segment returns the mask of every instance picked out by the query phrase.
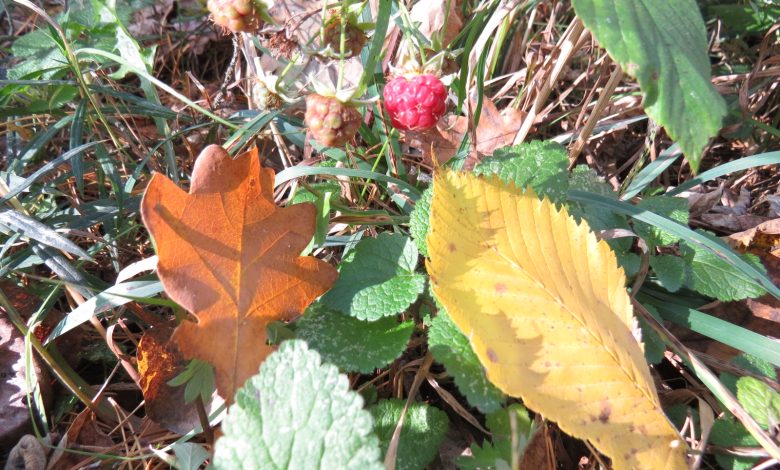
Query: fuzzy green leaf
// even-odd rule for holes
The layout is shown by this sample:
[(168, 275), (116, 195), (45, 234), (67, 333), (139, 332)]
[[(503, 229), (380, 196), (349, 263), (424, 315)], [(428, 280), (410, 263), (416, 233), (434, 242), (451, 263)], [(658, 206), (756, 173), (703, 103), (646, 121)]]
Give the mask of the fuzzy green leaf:
[[(666, 196), (651, 196), (643, 199), (637, 206), (638, 207), (671, 219), (683, 225), (687, 225), (689, 215), (687, 202), (685, 199)], [(634, 225), (635, 232), (646, 241), (648, 245), (651, 249), (655, 247), (671, 245), (679, 241), (679, 237), (649, 224), (635, 220)]]
[(539, 196), (548, 196), (553, 202), (560, 203), (565, 199), (568, 188), (567, 170), (568, 158), (565, 148), (555, 142), (539, 141), (533, 141), (514, 146), (500, 148), (496, 150), (492, 156), (484, 159), (474, 169), (474, 173), (478, 175), (486, 175), (495, 174), (506, 183), (513, 182), (518, 188), (525, 188), (531, 186)]
[(298, 322), (297, 336), (308, 343), (310, 348), (319, 352), (324, 361), (335, 365), (345, 372), (370, 373), (389, 364), (403, 353), (414, 329), (414, 322), (410, 321), (399, 323), (395, 317), (386, 317), (373, 322), (369, 322), (346, 316), (336, 311), (319, 306), (312, 306)]
[(459, 458), (457, 463), (462, 470), (471, 469), (475, 470), (500, 469), (511, 469), (512, 456), (513, 426), (512, 420), (514, 420), (515, 435), (514, 439), (516, 443), (515, 455), (522, 457), (528, 445), (539, 428), (530, 417), (526, 408), (519, 404), (512, 404), (508, 408), (495, 411), (487, 416), (486, 423), (492, 434), (492, 442), (486, 441), (481, 447), (475, 444), (471, 445), (472, 457)]
[[(410, 404), (403, 422), (399, 441), (396, 465), (396, 470), (420, 470), (425, 468), (435, 457), (448, 428), (448, 418), (444, 412), (427, 404), (414, 402)], [(375, 421), (375, 430), (381, 442), (382, 454), (386, 453), (391, 439), (401, 415), (404, 405), (402, 400), (393, 399), (382, 401), (370, 409)]]
[(583, 23), (609, 54), (628, 74), (637, 79), (644, 96), (644, 108), (649, 116), (663, 126), (671, 137), (678, 142), (695, 172), (698, 168), (704, 146), (720, 130), (722, 121), (727, 111), (725, 102), (710, 81), (711, 66), (708, 55), (708, 41), (704, 22), (695, 0), (572, 0), (573, 7)]
[[(758, 442), (753, 438), (739, 421), (730, 416), (726, 416), (715, 421), (710, 432), (710, 443), (722, 447), (733, 447), (737, 446), (752, 447), (757, 446)], [(747, 470), (753, 467), (758, 460), (757, 458), (737, 457), (720, 454), (715, 454), (716, 460), (721, 467), (728, 470)]]
[(671, 255), (650, 256), (650, 265), (660, 285), (670, 292), (675, 292), (679, 290), (685, 282), (686, 270), (686, 264), (684, 259), (680, 257)]
[(308, 188), (304, 187), (298, 187), (289, 204), (297, 204), (305, 202), (310, 202), (315, 203), (319, 198), (324, 196), (329, 193), (329, 199), (332, 201), (336, 201), (339, 199), (341, 190), (340, 185), (336, 182), (327, 181), (310, 184)]
[(780, 394), (763, 382), (753, 377), (746, 376), (740, 378), (737, 382), (737, 397), (740, 403), (756, 421), (760, 425), (766, 429), (773, 426), (780, 424)]
[[(690, 261), (687, 268), (687, 276), (686, 285), (691, 288), (705, 295), (724, 301), (731, 301), (757, 297), (764, 294), (765, 290), (754, 282), (730, 263), (709, 251), (701, 248), (693, 248), (687, 244), (682, 244), (682, 251)], [(766, 272), (757, 257), (748, 254), (741, 257), (760, 271)], [(706, 236), (716, 243), (722, 246), (724, 250), (732, 250), (725, 243), (708, 232), (697, 230), (697, 232)]]
[(488, 380), (484, 370), (478, 358), (472, 349), (470, 343), (448, 316), (445, 310), (440, 309), (438, 315), (431, 323), (428, 333), (428, 343), (430, 351), (438, 362), (442, 363), (453, 378), (456, 385), (460, 391), (465, 396), (469, 403), (483, 413), (489, 413), (498, 410), (506, 399), (505, 395)]
[(418, 257), (418, 250), (409, 238), (400, 234), (392, 234), (384, 232), (375, 238), (365, 238), (360, 241), (354, 250), (349, 253), (339, 266), (340, 276), (331, 290), (322, 297), (322, 304), (358, 319), (371, 321), (401, 313), (415, 301), (425, 287), (425, 276), (415, 273)]
[(278, 351), (270, 355), (260, 368), (260, 373), (254, 376), (237, 392), (235, 403), (229, 408), (222, 427), (224, 435), (217, 441), (213, 464), (216, 469), (330, 468), (372, 469), (381, 470), (379, 441), (372, 431), (373, 418), (363, 407), (363, 399), (355, 392), (350, 390), (347, 377), (340, 374), (335, 366), (321, 363), (320, 354), (310, 350), (304, 341), (292, 340), (282, 344)]
[(433, 187), (432, 185), (424, 191), (420, 199), (416, 202), (415, 207), (410, 215), (409, 228), (410, 233), (419, 251), (424, 257), (428, 257), (428, 253), (426, 239), (429, 229), (430, 207), (433, 194)]

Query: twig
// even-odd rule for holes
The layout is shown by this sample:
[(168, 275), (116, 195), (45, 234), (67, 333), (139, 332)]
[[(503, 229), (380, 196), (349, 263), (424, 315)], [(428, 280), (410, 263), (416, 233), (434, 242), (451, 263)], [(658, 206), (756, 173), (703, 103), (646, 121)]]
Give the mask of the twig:
[(613, 93), (623, 77), (623, 72), (619, 64), (615, 64), (616, 67), (602, 91), (592, 112), (585, 125), (571, 148), (569, 155), (569, 168), (573, 167), (597, 123), (600, 116), (610, 101)]

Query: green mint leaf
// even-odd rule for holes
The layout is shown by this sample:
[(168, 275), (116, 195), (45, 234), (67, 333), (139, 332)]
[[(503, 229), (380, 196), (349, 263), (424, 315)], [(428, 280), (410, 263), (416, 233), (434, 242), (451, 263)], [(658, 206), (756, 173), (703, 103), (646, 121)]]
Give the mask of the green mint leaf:
[(449, 317), (445, 310), (440, 309), (438, 314), (431, 323), (428, 332), (428, 341), (429, 349), (435, 359), (445, 366), (448, 373), (452, 376), (459, 391), (465, 396), (469, 403), (483, 413), (488, 413), (498, 410), (506, 400), (505, 395), (488, 380), (481, 364), (467, 339)]
[[(684, 244), (681, 245), (684, 254), (690, 261), (687, 267), (686, 285), (700, 293), (724, 301), (731, 301), (757, 297), (762, 295), (766, 292), (762, 287), (726, 261), (712, 253), (708, 250)], [(744, 260), (752, 264), (761, 271), (765, 271), (758, 258), (752, 255), (741, 255)], [(696, 230), (722, 246), (724, 250), (731, 250), (731, 248), (715, 236), (705, 231)]]
[[(396, 470), (422, 470), (434, 459), (448, 429), (448, 419), (446, 413), (436, 408), (423, 403), (410, 403), (401, 430), (396, 465)], [(375, 421), (375, 429), (381, 442), (382, 454), (386, 453), (391, 439), (404, 407), (404, 401), (394, 399), (381, 401), (370, 409)]]
[(598, 175), (598, 173), (587, 165), (582, 164), (574, 167), (571, 172), (568, 185), (570, 189), (590, 192), (602, 195), (616, 198), (617, 195), (610, 185), (605, 182), (604, 178)]
[(686, 271), (686, 263), (684, 259), (680, 257), (671, 255), (650, 256), (650, 266), (655, 274), (659, 284), (670, 292), (676, 292), (682, 287), (685, 281)]
[(740, 377), (737, 382), (737, 397), (740, 403), (756, 421), (760, 425), (766, 429), (780, 424), (780, 394), (763, 382), (753, 377)]
[[(710, 432), (710, 443), (722, 447), (733, 447), (737, 446), (750, 447), (758, 446), (758, 442), (749, 433), (740, 422), (730, 416), (726, 416), (715, 421)], [(757, 462), (758, 458), (738, 457), (716, 453), (715, 456), (716, 460), (721, 467), (728, 470), (747, 470), (752, 468)]]
[(309, 350), (304, 341), (292, 340), (282, 344), (277, 352), (270, 355), (261, 366), (259, 374), (255, 375), (237, 392), (235, 403), (229, 408), (222, 426), (223, 436), (217, 440), (213, 464), (215, 469), (247, 469), (308, 468), (381, 469), (379, 441), (372, 431), (373, 418), (363, 407), (363, 401), (359, 394), (350, 390), (347, 377), (340, 374), (335, 366), (321, 363), (319, 353)]
[(433, 187), (431, 184), (423, 193), (420, 199), (416, 202), (415, 207), (410, 215), (409, 230), (412, 237), (419, 251), (424, 257), (428, 257), (427, 243), (426, 239), (429, 229), (430, 207), (433, 194)]
[(424, 289), (426, 277), (415, 272), (418, 259), (418, 250), (409, 238), (400, 234), (390, 234), (385, 232), (374, 238), (364, 238), (358, 244), (342, 261), (339, 267), (340, 277), (330, 291), (322, 297), (322, 304), (358, 319), (371, 321), (401, 313), (413, 303)]
[(711, 66), (708, 54), (708, 40), (704, 22), (695, 0), (573, 0), (572, 4), (577, 15), (614, 60), (630, 75), (636, 78), (644, 96), (644, 108), (649, 116), (663, 126), (671, 137), (679, 144), (695, 172), (698, 168), (704, 146), (720, 129), (727, 110), (725, 102), (711, 83)]
[(291, 199), (290, 204), (298, 204), (304, 202), (310, 202), (314, 203), (320, 198), (330, 193), (330, 201), (338, 201), (341, 193), (341, 189), (339, 183), (330, 181), (326, 182), (320, 182), (309, 184), (308, 187), (298, 186), (295, 193)]
[[(657, 214), (671, 219), (685, 226), (688, 225), (688, 207), (686, 199), (666, 196), (651, 196), (643, 199), (637, 206), (638, 207)], [(634, 231), (645, 240), (651, 250), (655, 247), (672, 245), (680, 240), (678, 237), (654, 226), (638, 221), (634, 221)]]
[(512, 182), (519, 188), (525, 188), (531, 186), (538, 195), (548, 197), (554, 202), (559, 203), (565, 200), (568, 187), (567, 169), (568, 165), (568, 158), (565, 148), (558, 143), (543, 141), (533, 141), (514, 146), (500, 148), (496, 150), (492, 156), (484, 159), (474, 168), (474, 173), (478, 175), (488, 175), (495, 174), (506, 183)]
[[(658, 364), (663, 360), (666, 349), (666, 345), (655, 330), (651, 328), (644, 318), (637, 316), (638, 321), (642, 332), (642, 341), (644, 345), (644, 353), (648, 362), (652, 364)], [(643, 305), (651, 315), (661, 322), (663, 321), (659, 313), (652, 305)]]
[(414, 322), (410, 321), (399, 323), (395, 317), (385, 317), (373, 322), (369, 322), (346, 316), (339, 312), (320, 306), (312, 306), (298, 322), (297, 337), (305, 341), (310, 348), (319, 352), (324, 361), (336, 365), (344, 372), (358, 372), (366, 374), (389, 364), (404, 352), (414, 329)]
[(458, 459), (457, 463), (461, 469), (484, 469), (489, 468), (496, 469), (511, 468), (512, 456), (512, 443), (513, 439), (512, 432), (514, 422), (516, 448), (515, 455), (522, 456), (539, 428), (530, 417), (526, 408), (519, 404), (513, 404), (506, 408), (498, 410), (488, 415), (486, 421), (487, 426), (492, 434), (492, 442), (486, 441), (482, 447), (471, 445), (473, 456)]
[[(768, 377), (772, 380), (777, 381), (777, 375), (774, 366), (764, 359), (746, 353), (742, 353), (731, 360), (732, 364), (748, 371)], [(720, 375), (721, 382), (736, 396), (737, 390), (737, 386), (738, 376), (725, 372)]]

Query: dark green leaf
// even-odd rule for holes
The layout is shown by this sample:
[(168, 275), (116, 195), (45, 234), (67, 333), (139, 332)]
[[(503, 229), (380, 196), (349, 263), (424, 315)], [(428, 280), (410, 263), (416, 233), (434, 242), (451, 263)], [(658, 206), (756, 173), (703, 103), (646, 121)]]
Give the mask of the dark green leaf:
[(506, 399), (503, 393), (494, 386), (487, 378), (481, 363), (472, 349), (469, 340), (463, 335), (444, 310), (440, 309), (438, 314), (431, 323), (428, 332), (428, 343), (430, 351), (438, 362), (442, 363), (453, 378), (457, 387), (466, 397), (470, 405), (475, 407), (483, 413), (489, 413), (498, 410)]
[(480, 175), (496, 174), (505, 183), (513, 182), (518, 188), (532, 187), (537, 194), (548, 197), (553, 201), (559, 203), (564, 200), (568, 189), (567, 171), (568, 157), (565, 148), (559, 144), (547, 141), (533, 141), (514, 146), (497, 149), (492, 156), (484, 159), (474, 168), (474, 173)]
[(346, 316), (339, 312), (315, 305), (309, 308), (307, 312), (297, 323), (297, 337), (305, 341), (310, 348), (319, 352), (324, 361), (335, 365), (345, 372), (370, 373), (389, 364), (403, 353), (414, 329), (414, 322), (410, 321), (399, 323), (395, 317), (385, 317), (373, 322), (369, 322)]
[(384, 232), (375, 238), (364, 238), (358, 244), (345, 258), (339, 266), (340, 276), (332, 289), (322, 297), (322, 303), (347, 315), (363, 320), (376, 320), (383, 317), (395, 315), (402, 312), (412, 304), (424, 289), (425, 277), (415, 272), (418, 258), (418, 251), (410, 239), (403, 235)]
[[(400, 435), (396, 465), (396, 470), (422, 470), (431, 462), (438, 453), (438, 449), (447, 431), (448, 425), (448, 417), (443, 411), (423, 403), (413, 402), (409, 407), (405, 416)], [(404, 401), (394, 399), (381, 401), (369, 410), (375, 421), (375, 429), (380, 440), (383, 454), (387, 451), (391, 439), (404, 407)]]
[(428, 257), (427, 243), (426, 239), (429, 229), (430, 207), (433, 194), (433, 185), (424, 191), (420, 199), (416, 202), (415, 207), (410, 216), (409, 231), (419, 251), (424, 257)]
[(637, 79), (644, 96), (644, 107), (649, 116), (662, 125), (673, 139), (678, 142), (694, 170), (698, 168), (704, 146), (719, 131), (726, 112), (725, 102), (711, 83), (706, 29), (695, 0), (572, 0), (575, 12), (609, 54), (628, 74)]

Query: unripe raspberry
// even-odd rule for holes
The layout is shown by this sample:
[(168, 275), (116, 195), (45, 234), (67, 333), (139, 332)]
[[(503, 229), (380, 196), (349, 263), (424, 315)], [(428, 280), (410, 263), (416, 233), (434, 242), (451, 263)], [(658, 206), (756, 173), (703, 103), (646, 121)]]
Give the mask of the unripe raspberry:
[(254, 32), (258, 30), (267, 16), (268, 0), (208, 0), (207, 6), (212, 15), (212, 19), (216, 24), (225, 28), (233, 32)]
[(284, 103), (281, 97), (276, 93), (268, 88), (265, 82), (259, 79), (255, 79), (253, 82), (251, 92), (253, 104), (261, 111), (265, 111), (279, 109)]
[(316, 141), (322, 145), (329, 147), (342, 147), (354, 137), (360, 127), (361, 115), (357, 109), (338, 100), (334, 97), (323, 96), (318, 94), (311, 94), (306, 97), (306, 105), (305, 122)]
[(385, 86), (383, 94), (386, 108), (392, 124), (396, 128), (402, 130), (423, 130), (433, 128), (446, 111), (446, 104), (447, 92), (441, 81), (433, 75), (426, 74), (407, 76), (400, 75), (393, 79)]
[[(356, 25), (354, 21), (347, 20), (345, 27), (345, 39), (344, 58), (350, 58), (360, 53), (367, 42), (367, 36), (365, 32)], [(343, 18), (337, 15), (330, 18), (326, 23), (324, 29), (324, 46), (330, 48), (338, 56), (341, 51), (341, 31)]]

